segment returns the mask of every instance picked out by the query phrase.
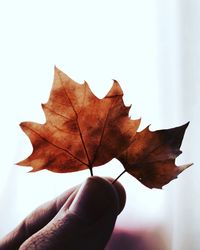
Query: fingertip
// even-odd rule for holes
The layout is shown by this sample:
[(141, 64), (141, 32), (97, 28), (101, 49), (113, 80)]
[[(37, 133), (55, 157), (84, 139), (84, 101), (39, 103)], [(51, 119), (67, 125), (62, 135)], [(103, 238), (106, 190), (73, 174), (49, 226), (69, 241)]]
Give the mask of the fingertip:
[(90, 223), (96, 221), (107, 213), (111, 212), (113, 215), (117, 216), (119, 208), (119, 200), (116, 188), (113, 187), (110, 182), (103, 178), (96, 176), (92, 176), (94, 177), (90, 177), (83, 183), (69, 208), (69, 211), (77, 215), (84, 220)]
[[(117, 200), (118, 207), (117, 212), (117, 214), (120, 214), (124, 207), (126, 202), (126, 193), (124, 188), (122, 184), (118, 181), (114, 182), (114, 179), (110, 177), (103, 177), (95, 176), (91, 176), (86, 180), (89, 184), (90, 185), (94, 185), (98, 183), (97, 192), (100, 191), (107, 193), (105, 192), (107, 191), (102, 189), (106, 188), (104, 189), (110, 189), (110, 192), (114, 192), (115, 193), (115, 197)], [(104, 200), (105, 196), (102, 197), (102, 202), (104, 202)], [(96, 194), (97, 196), (97, 193)]]
[(126, 203), (126, 193), (124, 188), (122, 184), (118, 181), (114, 182), (114, 179), (110, 177), (109, 177), (104, 178), (108, 181), (109, 181), (110, 185), (111, 183), (112, 185), (115, 189), (117, 193), (119, 201), (119, 209), (118, 213), (119, 215), (122, 211)]

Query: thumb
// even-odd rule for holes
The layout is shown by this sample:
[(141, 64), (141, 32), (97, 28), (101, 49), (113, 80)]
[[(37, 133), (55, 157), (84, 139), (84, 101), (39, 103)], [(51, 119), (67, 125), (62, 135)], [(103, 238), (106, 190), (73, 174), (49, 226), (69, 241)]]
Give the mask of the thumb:
[(91, 250), (103, 250), (112, 233), (117, 216), (124, 206), (125, 196), (124, 188), (118, 183), (113, 185), (107, 180), (97, 177), (90, 177), (82, 184), (72, 202), (68, 200), (59, 211), (55, 217), (44, 227), (39, 231), (26, 240), (20, 248), (20, 250), (29, 249), (58, 249), (78, 250), (82, 249)]

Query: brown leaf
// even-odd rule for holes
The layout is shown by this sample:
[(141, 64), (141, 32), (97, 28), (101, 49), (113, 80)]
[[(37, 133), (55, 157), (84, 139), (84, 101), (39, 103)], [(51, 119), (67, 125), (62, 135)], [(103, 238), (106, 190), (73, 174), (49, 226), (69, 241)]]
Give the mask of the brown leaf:
[(55, 67), (55, 72), (54, 81), (48, 102), (42, 106), (46, 117), (46, 124), (41, 124), (30, 122), (25, 122), (21, 123), (21, 127), (25, 133), (29, 136), (33, 146), (33, 152), (28, 158), (18, 163), (18, 165), (25, 166), (31, 166), (33, 171), (47, 169), (56, 172), (71, 172), (102, 165), (118, 155), (130, 145), (132, 141), (141, 120), (131, 120), (128, 116), (130, 107), (125, 106), (122, 99), (123, 93), (119, 84), (115, 80), (109, 93), (102, 99), (98, 99), (91, 91), (87, 83), (79, 84), (71, 79)]
[(177, 167), (175, 164), (175, 158), (182, 153), (179, 148), (180, 148), (185, 131), (189, 123), (179, 127), (151, 132), (147, 126), (143, 131), (136, 133), (133, 143), (118, 157), (127, 172), (136, 178), (142, 183), (146, 186), (150, 188), (161, 188), (172, 180), (176, 178), (181, 172), (191, 165), (191, 164), (181, 166)]

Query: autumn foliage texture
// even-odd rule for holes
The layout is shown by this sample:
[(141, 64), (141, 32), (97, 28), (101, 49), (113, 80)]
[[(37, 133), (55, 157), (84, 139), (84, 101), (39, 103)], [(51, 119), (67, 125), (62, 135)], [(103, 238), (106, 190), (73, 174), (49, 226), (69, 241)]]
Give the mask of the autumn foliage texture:
[(46, 118), (46, 122), (42, 124), (31, 122), (23, 122), (20, 126), (30, 139), (33, 146), (33, 152), (28, 158), (18, 163), (18, 165), (25, 166), (31, 166), (33, 172), (45, 169), (55, 172), (63, 173), (89, 169), (92, 176), (93, 172), (93, 168), (104, 164), (116, 157), (124, 166), (124, 172), (128, 172), (146, 186), (150, 188), (160, 188), (175, 178), (185, 169), (192, 164), (177, 167), (175, 164), (176, 157), (181, 153), (180, 148), (187, 124), (176, 128), (151, 132), (148, 127), (140, 132), (136, 132), (140, 124), (140, 120), (131, 120), (129, 116), (129, 111), (130, 107), (126, 107), (123, 102), (123, 93), (121, 88), (117, 81), (114, 81), (113, 86), (106, 96), (102, 99), (97, 98), (91, 91), (87, 83), (82, 84), (78, 84), (57, 68), (55, 68), (55, 72), (53, 85), (48, 102), (42, 105)]

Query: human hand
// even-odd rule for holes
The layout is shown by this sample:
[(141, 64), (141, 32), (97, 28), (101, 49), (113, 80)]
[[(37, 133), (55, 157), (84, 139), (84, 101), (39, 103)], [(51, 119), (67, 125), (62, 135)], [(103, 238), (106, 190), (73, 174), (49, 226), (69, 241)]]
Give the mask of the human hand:
[(119, 181), (112, 185), (110, 179), (105, 179), (98, 177), (90, 177), (81, 185), (72, 188), (61, 195), (52, 201), (46, 203), (38, 208), (23, 221), (19, 226), (0, 241), (0, 250), (13, 250), (18, 249), (23, 250), (27, 249), (48, 250), (78, 250), (82, 249), (87, 250), (102, 250), (106, 245), (112, 233), (117, 216), (122, 210), (125, 204), (125, 192)]

